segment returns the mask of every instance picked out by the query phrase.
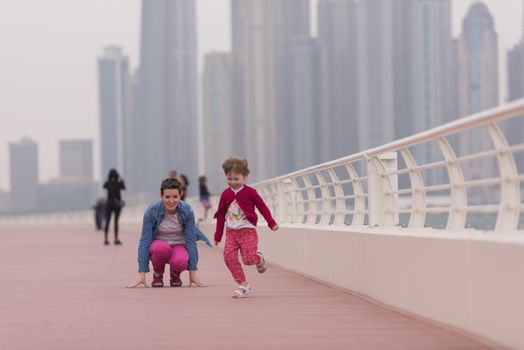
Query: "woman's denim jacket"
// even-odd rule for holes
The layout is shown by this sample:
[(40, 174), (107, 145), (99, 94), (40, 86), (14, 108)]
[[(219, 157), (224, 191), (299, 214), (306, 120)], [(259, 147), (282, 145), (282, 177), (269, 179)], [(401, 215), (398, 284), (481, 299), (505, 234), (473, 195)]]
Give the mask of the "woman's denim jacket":
[[(149, 249), (152, 242), (155, 238), (157, 233), (158, 227), (164, 218), (164, 204), (161, 199), (150, 204), (144, 213), (141, 237), (139, 243), (138, 254), (139, 272), (149, 272)], [(203, 240), (209, 247), (211, 244), (207, 238), (195, 225), (195, 220), (193, 211), (190, 205), (183, 201), (178, 202), (178, 219), (183, 228), (187, 250), (189, 254), (188, 270), (197, 270), (198, 256), (196, 241)]]

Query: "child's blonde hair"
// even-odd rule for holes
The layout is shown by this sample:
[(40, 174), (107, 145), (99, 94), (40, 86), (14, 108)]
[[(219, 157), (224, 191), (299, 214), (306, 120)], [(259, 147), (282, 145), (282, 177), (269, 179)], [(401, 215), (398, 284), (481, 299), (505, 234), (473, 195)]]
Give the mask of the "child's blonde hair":
[(223, 162), (222, 167), (226, 175), (231, 171), (247, 176), (249, 175), (248, 162), (246, 159), (242, 159), (233, 157), (230, 157)]

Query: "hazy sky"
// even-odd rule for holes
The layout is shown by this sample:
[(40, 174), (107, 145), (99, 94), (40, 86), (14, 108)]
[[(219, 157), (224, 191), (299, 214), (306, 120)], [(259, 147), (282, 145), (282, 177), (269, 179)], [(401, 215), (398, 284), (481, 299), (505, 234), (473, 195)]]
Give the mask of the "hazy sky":
[[(16, 142), (25, 136), (32, 138), (39, 145), (39, 178), (42, 183), (58, 176), (58, 139), (91, 139), (95, 141), (94, 176), (98, 178), (98, 123), (97, 58), (105, 45), (121, 45), (130, 58), (132, 68), (136, 69), (138, 58), (141, 0), (0, 0), (0, 134), (0, 190), (8, 189), (9, 176), (8, 167), (8, 142)], [(201, 53), (213, 50), (228, 50), (230, 45), (229, 0), (197, 0), (199, 47)], [(484, 0), (494, 15), (499, 39), (501, 71), (505, 83), (505, 52), (520, 39), (522, 24), (522, 0)], [(460, 31), (461, 21), (469, 5), (476, 0), (453, 0), (453, 31), (455, 38)]]

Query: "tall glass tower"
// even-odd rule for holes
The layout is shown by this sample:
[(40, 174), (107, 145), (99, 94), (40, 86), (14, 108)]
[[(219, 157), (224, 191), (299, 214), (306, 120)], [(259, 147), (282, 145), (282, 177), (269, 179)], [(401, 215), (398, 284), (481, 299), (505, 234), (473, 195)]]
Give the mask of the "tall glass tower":
[(358, 109), (358, 49), (358, 10), (357, 3), (352, 0), (319, 0), (317, 9), (318, 39), (321, 51), (322, 99), (322, 122), (319, 127), (322, 133), (321, 161), (326, 161), (355, 153), (359, 150)]
[(233, 0), (231, 8), (232, 13), (233, 97), (234, 124), (241, 138), (235, 141), (235, 149), (238, 150), (238, 155), (247, 157), (253, 171), (254, 180), (272, 177), (286, 170), (287, 151), (290, 146), (291, 137), (286, 133), (290, 127), (291, 98), (290, 93), (292, 84), (289, 78), (292, 56), (292, 44), (294, 39), (301, 36), (308, 36), (310, 32), (310, 23), (309, 0)]
[(141, 160), (139, 190), (150, 193), (157, 193), (161, 180), (168, 176), (169, 171), (173, 169), (180, 174), (186, 174), (192, 184), (196, 183), (198, 166), (197, 97), (196, 89), (197, 83), (196, 9), (194, 0), (142, 0), (142, 20), (137, 105), (138, 120), (141, 139), (136, 141), (142, 145), (138, 151), (137, 157)]
[[(463, 31), (458, 41), (457, 49), (458, 101), (459, 116), (470, 115), (491, 108), (495, 107), (499, 104), (498, 53), (498, 40), (493, 17), (484, 2), (476, 1), (469, 9), (462, 26)], [(460, 154), (471, 154), (491, 149), (488, 135), (484, 130), (475, 129), (468, 132), (460, 141)], [(485, 176), (487, 172), (494, 175), (494, 162), (482, 161), (468, 163), (464, 167), (465, 176), (474, 177)]]
[(124, 124), (126, 120), (128, 112), (128, 98), (129, 98), (127, 86), (129, 81), (129, 65), (127, 56), (124, 55), (120, 47), (112, 46), (105, 48), (103, 54), (98, 60), (99, 94), (99, 115), (101, 166), (100, 170), (101, 172), (100, 179), (105, 179), (110, 169), (115, 167), (121, 174), (124, 170)]

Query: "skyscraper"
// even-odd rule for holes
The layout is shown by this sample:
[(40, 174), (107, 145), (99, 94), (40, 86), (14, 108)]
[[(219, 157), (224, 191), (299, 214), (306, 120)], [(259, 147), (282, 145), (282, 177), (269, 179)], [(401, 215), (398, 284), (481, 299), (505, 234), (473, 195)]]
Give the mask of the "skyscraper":
[(393, 13), (393, 30), (394, 44), (392, 57), (393, 61), (394, 97), (394, 139), (400, 139), (414, 134), (414, 77), (415, 73), (414, 64), (417, 54), (415, 45), (413, 29), (416, 22), (414, 17), (415, 11), (415, 0), (398, 0), (394, 2)]
[(197, 64), (195, 0), (159, 0), (153, 1), (143, 0), (142, 5), (142, 25), (141, 32), (140, 65), (138, 77), (137, 108), (140, 137), (139, 141), (141, 146), (136, 155), (140, 159), (141, 169), (139, 190), (156, 194), (161, 180), (166, 177), (171, 169), (175, 169), (180, 174), (186, 174), (192, 183), (196, 183), (198, 163), (197, 101), (196, 94)]
[(392, 56), (394, 47), (393, 38), (393, 2), (389, 0), (370, 0), (359, 3), (359, 43), (358, 47), (359, 117), (358, 127), (359, 131), (359, 149), (366, 149), (392, 141), (394, 137), (394, 81)]
[[(521, 39), (513, 48), (508, 51), (507, 58), (507, 82), (508, 92), (507, 101), (510, 102), (524, 97), (524, 10), (522, 16), (522, 32)], [(524, 5), (524, 0), (523, 1), (523, 7)]]
[(286, 125), (289, 129), (287, 130), (288, 138), (291, 142), (287, 142), (288, 166), (287, 171), (293, 171), (312, 166), (320, 162), (320, 128), (321, 124), (320, 115), (320, 51), (317, 41), (309, 36), (294, 38), (291, 49), (291, 68), (289, 72), (290, 93), (289, 100), (291, 104), (288, 116), (290, 122)]
[(524, 97), (524, 75), (522, 74), (524, 71), (524, 61), (523, 48), (524, 46), (522, 40), (508, 51), (507, 58), (507, 75), (508, 79), (507, 82), (508, 92), (507, 101), (510, 102)]
[[(451, 7), (450, 0), (405, 0), (412, 3), (411, 18), (405, 17), (406, 20), (411, 20), (411, 44), (407, 47), (411, 46), (409, 63), (411, 64), (410, 78), (412, 82), (411, 89), (411, 101), (413, 109), (409, 118), (412, 128), (411, 133), (418, 133), (435, 127), (456, 118), (452, 116), (453, 110), (453, 84), (452, 75), (453, 71), (452, 58), (453, 41), (451, 34)], [(412, 149), (415, 160), (421, 164), (434, 163), (442, 158), (435, 143), (426, 143)], [(436, 184), (443, 175), (442, 168), (423, 172), (427, 184)]]
[(63, 140), (59, 142), (60, 178), (63, 180), (84, 182), (93, 180), (93, 163), (92, 140)]
[[(127, 103), (125, 121), (123, 126), (124, 142), (124, 166), (122, 170), (122, 175), (125, 176), (126, 192), (131, 195), (140, 193), (140, 185), (144, 177), (144, 171), (142, 161), (139, 156), (143, 148), (142, 137), (142, 131), (140, 128), (140, 119), (139, 119), (137, 98), (138, 94), (138, 73), (136, 69), (129, 77), (127, 85)], [(107, 172), (103, 177), (107, 179)]]
[(23, 138), (20, 143), (9, 143), (10, 173), (10, 206), (13, 211), (22, 212), (35, 211), (38, 207), (38, 145), (29, 138)]
[[(360, 150), (376, 146), (426, 130), (452, 119), (453, 108), (451, 14), (450, 0), (435, 1), (431, 0), (368, 0), (359, 2), (358, 31), (359, 42), (358, 49), (358, 93)], [(423, 145), (415, 148), (412, 153), (418, 163), (429, 163), (438, 160), (438, 151), (434, 145)], [(438, 175), (436, 170), (434, 174), (425, 174), (428, 181), (434, 182)]]
[(309, 0), (232, 0), (232, 34), (234, 117), (238, 130), (238, 135), (245, 135), (236, 145), (240, 155), (248, 158), (255, 180), (274, 176), (286, 169), (286, 157), (280, 151), (287, 147), (290, 139), (286, 134), (289, 122), (290, 100), (290, 82), (288, 78), (291, 55), (291, 43), (293, 38), (310, 35)]
[[(524, 98), (524, 30), (520, 41), (511, 49), (507, 52), (507, 101), (509, 102)], [(524, 117), (520, 117), (509, 120), (503, 127), (507, 140), (510, 145), (516, 144), (520, 144), (524, 142)], [(524, 166), (524, 155), (520, 153), (516, 153), (514, 156), (520, 169)]]
[(464, 116), (472, 114), (497, 106), (499, 102), (498, 85), (498, 40), (495, 30), (493, 17), (484, 3), (477, 2), (470, 6), (466, 16), (463, 21), (463, 32), (458, 43), (457, 54), (458, 58), (459, 106), (459, 112), (460, 116)]
[(320, 127), (321, 134), (320, 155), (321, 161), (326, 161), (357, 152), (359, 148), (358, 87), (357, 71), (358, 45), (358, 4), (352, 0), (319, 0), (317, 13), (318, 19), (318, 41), (321, 53), (321, 75), (322, 79), (321, 88), (322, 103)]
[(213, 193), (218, 193), (224, 186), (224, 174), (221, 167), (223, 161), (228, 157), (237, 153), (233, 146), (233, 140), (238, 137), (238, 131), (233, 123), (232, 112), (232, 86), (231, 55), (226, 53), (210, 53), (205, 56), (204, 63), (204, 70), (202, 80), (203, 124), (204, 152), (204, 173), (208, 179), (208, 189)]
[[(443, 123), (445, 116), (449, 115), (452, 109), (451, 82), (452, 64), (451, 7), (450, 0), (415, 0), (413, 33), (414, 55), (413, 65), (414, 69), (414, 93), (413, 100), (415, 105), (414, 110), (414, 132), (417, 133), (437, 126)], [(432, 159), (431, 154), (437, 152), (429, 151), (428, 159)]]
[[(308, 112), (302, 107), (309, 106), (314, 109), (315, 102), (305, 98), (312, 97), (304, 89), (308, 84), (318, 80), (318, 74), (315, 67), (318, 63), (312, 64), (314, 59), (311, 53), (319, 50), (312, 47), (316, 44), (310, 40), (311, 31), (310, 24), (310, 0), (291, 0), (287, 1), (277, 1), (278, 6), (273, 14), (277, 19), (275, 32), (277, 45), (276, 50), (276, 97), (277, 117), (275, 127), (277, 139), (274, 159), (278, 162), (274, 175), (287, 173), (293, 170), (294, 158), (297, 154), (292, 151), (301, 140), (296, 139), (302, 137), (303, 130), (296, 129), (294, 122), (297, 108), (302, 108), (302, 112)], [(296, 64), (301, 65), (301, 72), (297, 74)], [(314, 118), (320, 118), (319, 112), (315, 112)], [(313, 139), (316, 147), (317, 140)], [(309, 59), (306, 52), (309, 51)]]
[[(466, 16), (463, 21), (463, 32), (458, 42), (457, 51), (458, 111), (460, 116), (470, 115), (499, 105), (498, 82), (498, 42), (493, 17), (484, 3), (478, 1), (471, 5)], [(476, 153), (492, 148), (487, 133), (483, 130), (476, 129), (470, 131), (460, 139), (460, 154), (466, 154)], [(467, 175), (474, 176), (477, 172), (486, 174), (486, 168), (493, 169), (495, 167), (487, 167), (483, 161), (465, 165), (465, 171)]]
[(111, 168), (117, 168), (120, 172), (124, 171), (125, 157), (125, 126), (127, 121), (129, 110), (129, 67), (128, 58), (122, 53), (122, 49), (115, 46), (104, 48), (104, 53), (98, 60), (99, 90), (99, 113), (100, 143), (101, 178), (104, 179)]

